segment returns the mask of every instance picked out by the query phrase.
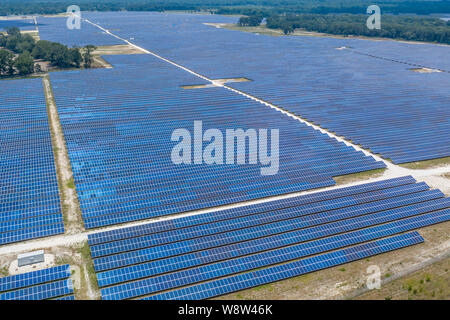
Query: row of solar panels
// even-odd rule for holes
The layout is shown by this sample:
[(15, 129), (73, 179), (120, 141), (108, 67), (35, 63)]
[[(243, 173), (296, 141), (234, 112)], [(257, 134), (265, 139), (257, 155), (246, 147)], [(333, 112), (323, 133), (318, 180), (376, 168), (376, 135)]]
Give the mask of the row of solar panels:
[[(127, 55), (106, 57), (115, 68), (80, 72), (60, 72), (51, 74), (52, 84), (71, 163), (86, 228), (92, 228), (232, 203), (336, 184), (331, 177), (385, 167), (384, 163), (375, 160), (283, 114), (221, 88), (202, 90), (187, 90), (180, 88), (181, 84), (198, 82), (197, 78), (149, 55)], [(278, 174), (267, 176), (261, 175), (261, 164), (191, 165), (187, 164), (175, 165), (172, 161), (171, 152), (176, 143), (171, 140), (172, 132), (180, 127), (193, 131), (194, 120), (202, 120), (204, 129), (217, 128), (225, 133), (225, 129), (280, 129)], [(249, 145), (246, 150), (248, 163)]]
[(22, 30), (34, 30), (36, 29), (35, 25), (34, 20), (30, 19), (9, 20), (2, 20), (4, 19), (0, 20), (0, 31), (5, 31), (10, 28), (16, 27)]
[(43, 300), (47, 299), (58, 300), (74, 300), (74, 291), (71, 276), (70, 265), (62, 265), (58, 266), (31, 272), (0, 278), (0, 300)]
[[(410, 67), (425, 66), (450, 70), (447, 60), (449, 53), (448, 47), (431, 45), (414, 45), (389, 41), (378, 42), (350, 39), (341, 39), (310, 37), (273, 37), (204, 26), (204, 22), (236, 22), (235, 18), (217, 16), (169, 15), (153, 13), (112, 13), (102, 14), (90, 13), (89, 17), (104, 27), (114, 29), (117, 34), (161, 55), (212, 79), (223, 78), (244, 77), (254, 80), (250, 82), (231, 83), (230, 86), (251, 94), (292, 112), (371, 150), (396, 163), (419, 161), (450, 156), (449, 137), (449, 109), (450, 95), (449, 91), (450, 79), (447, 72), (424, 74), (412, 72)], [(335, 50), (344, 46), (347, 50)]]
[[(146, 297), (153, 299), (194, 298), (206, 298), (317, 270), (423, 241), (417, 233), (394, 235), (450, 220), (450, 199), (445, 197), (439, 190), (432, 190), (424, 183), (416, 183), (412, 177), (404, 177), (280, 200), (164, 221), (89, 235), (89, 242), (99, 285), (103, 299), (130, 299)], [(292, 265), (304, 265), (293, 273)], [(275, 267), (269, 267), (281, 263), (288, 263)], [(292, 264), (288, 261), (302, 259)], [(365, 255), (365, 248), (371, 248)], [(362, 256), (355, 256), (358, 251)], [(277, 278), (279, 273), (284, 275)]]
[(0, 245), (63, 233), (64, 229), (54, 160), (45, 98), (41, 79), (24, 79), (20, 80), (2, 81), (0, 88), (0, 95), (2, 99), (0, 103), (0, 143), (2, 154), (0, 161)]

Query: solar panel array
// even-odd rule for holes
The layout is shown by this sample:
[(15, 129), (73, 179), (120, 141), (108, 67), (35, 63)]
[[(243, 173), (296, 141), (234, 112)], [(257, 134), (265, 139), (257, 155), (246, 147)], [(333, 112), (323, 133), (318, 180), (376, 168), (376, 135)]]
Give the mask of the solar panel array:
[[(205, 83), (194, 76), (149, 55), (107, 56), (108, 61), (114, 65), (113, 69), (84, 70), (79, 72), (60, 72), (51, 74), (52, 85), (73, 171), (76, 186), (86, 227), (91, 228), (226, 204), (336, 184), (331, 177), (385, 167), (385, 165), (289, 117), (242, 96), (219, 87), (200, 90), (187, 90), (179, 87), (184, 84)], [(172, 148), (178, 143), (171, 141), (172, 132), (179, 128), (187, 128), (193, 136), (194, 120), (203, 120), (203, 129), (216, 128), (225, 134), (225, 129), (279, 129), (279, 169), (277, 175), (261, 176), (261, 164), (250, 164), (245, 165), (229, 164), (217, 165), (173, 164), (171, 158)]]
[[(184, 297), (191, 299), (211, 297), (316, 270), (423, 241), (417, 233), (391, 237), (415, 229), (450, 220), (450, 198), (445, 198), (440, 190), (432, 190), (424, 183), (416, 183), (412, 177), (403, 177), (280, 200), (158, 222), (89, 235), (89, 242), (99, 285), (103, 299), (131, 299), (144, 297), (169, 299)], [(304, 266), (293, 273), (289, 261), (301, 259), (295, 266)], [(256, 274), (266, 274), (255, 281), (240, 285), (244, 279), (254, 279)], [(277, 264), (284, 264), (276, 267), (269, 267)], [(250, 270), (265, 268), (257, 271)]]
[[(81, 20), (80, 29), (74, 28), (70, 30), (67, 26), (68, 18), (38, 17), (37, 19), (39, 26), (39, 31), (40, 39), (56, 42), (72, 47), (77, 46), (79, 47), (89, 45), (93, 45), (97, 46), (104, 45), (111, 45), (124, 44), (122, 41), (107, 34), (96, 27), (86, 22), (82, 21)], [(68, 21), (70, 25), (72, 22)]]
[(30, 30), (34, 30), (36, 29), (34, 20), (32, 19), (19, 19), (17, 20), (0, 20), (0, 31), (5, 31), (9, 28), (16, 27), (22, 30), (26, 31)]
[(0, 87), (0, 144), (1, 148), (0, 167), (0, 245), (20, 241), (63, 233), (64, 229), (55, 166), (43, 87), (41, 79), (27, 79), (23, 80), (16, 80), (2, 81)]
[[(450, 108), (450, 76), (448, 72), (421, 74), (408, 70), (420, 66), (428, 66), (450, 71), (449, 58), (450, 50), (449, 46), (415, 45), (389, 41), (376, 42), (364, 40), (311, 37), (274, 37), (216, 28), (202, 24), (208, 22), (235, 22), (236, 18), (213, 16), (129, 12), (125, 13), (90, 13), (89, 17), (117, 34), (161, 55), (210, 78), (246, 77), (254, 81), (229, 84), (234, 88), (239, 89), (303, 117), (391, 160), (396, 164), (450, 156)], [(335, 50), (347, 46), (353, 50)]]
[(193, 300), (204, 299), (273, 282), (327, 268), (362, 259), (379, 254), (421, 243), (425, 240), (416, 232), (407, 233), (407, 234), (384, 239), (345, 249), (290, 263), (244, 274), (192, 286), (187, 287), (153, 296), (143, 298), (143, 300), (172, 300), (176, 299), (187, 300)]
[(0, 278), (0, 300), (40, 300), (56, 298), (58, 300), (74, 300), (73, 292), (74, 293), (72, 281), (70, 278), (71, 273), (69, 265), (63, 265), (26, 273)]

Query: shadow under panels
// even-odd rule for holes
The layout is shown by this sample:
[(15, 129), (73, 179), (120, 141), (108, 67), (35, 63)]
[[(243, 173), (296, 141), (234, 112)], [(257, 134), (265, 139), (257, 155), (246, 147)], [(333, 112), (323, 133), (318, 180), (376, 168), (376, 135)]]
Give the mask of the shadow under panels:
[(334, 266), (423, 242), (423, 238), (412, 230), (450, 220), (450, 198), (446, 198), (439, 190), (432, 190), (424, 183), (418, 183), (410, 176), (316, 193), (280, 200), (158, 222), (89, 235), (89, 242), (95, 270), (103, 299), (202, 299), (214, 297)]
[[(179, 85), (200, 84), (199, 79), (188, 73), (148, 55), (107, 56), (106, 58), (115, 68), (51, 73), (52, 85), (74, 175), (75, 182), (86, 228), (92, 228), (217, 206), (287, 193), (335, 185), (332, 177), (386, 167), (383, 163), (377, 161), (277, 111), (222, 88), (210, 88), (199, 90), (184, 90)], [(191, 137), (192, 155), (188, 158), (193, 159), (194, 121), (202, 121), (203, 132), (213, 128), (220, 130), (224, 139), (223, 143), (224, 161), (226, 145), (225, 141), (226, 129), (268, 129), (267, 147), (269, 155), (272, 151), (270, 129), (279, 129), (279, 161), (278, 172), (273, 175), (261, 175), (261, 169), (272, 165), (248, 164), (249, 145), (246, 146), (246, 164), (174, 164), (171, 159), (172, 150), (179, 142), (170, 140), (175, 129), (185, 128)], [(203, 142), (203, 151), (209, 143)]]

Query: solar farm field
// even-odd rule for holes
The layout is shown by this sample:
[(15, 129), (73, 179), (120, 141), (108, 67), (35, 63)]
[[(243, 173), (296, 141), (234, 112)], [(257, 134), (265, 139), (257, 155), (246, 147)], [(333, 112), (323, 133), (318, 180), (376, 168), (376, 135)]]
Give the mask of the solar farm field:
[[(424, 241), (417, 232), (395, 235), (433, 224), (448, 221), (450, 217), (450, 201), (439, 190), (430, 190), (425, 183), (416, 183), (411, 176), (373, 183), (345, 188), (261, 204), (194, 216), (91, 235), (89, 239), (96, 272), (103, 299), (126, 299), (146, 296), (150, 299), (197, 299), (208, 298), (345, 263)], [(303, 260), (279, 265), (297, 259)]]
[[(115, 28), (117, 34), (146, 48), (212, 79), (240, 77), (245, 77), (253, 81), (229, 84), (234, 88), (238, 89), (278, 106), (332, 131), (398, 164), (450, 156), (449, 133), (450, 70), (448, 57), (450, 50), (448, 46), (419, 45), (387, 41), (381, 43), (367, 40), (308, 37), (274, 37), (215, 28), (203, 24), (212, 22), (215, 17), (198, 15), (183, 15), (148, 13), (103, 13), (94, 17), (105, 28)], [(422, 66), (444, 70), (428, 74), (421, 74), (409, 70)], [(234, 18), (217, 18), (216, 22), (236, 22)], [(385, 119), (386, 114), (392, 115), (392, 119)]]
[(61, 43), (68, 46), (103, 45), (109, 45), (122, 44), (122, 41), (104, 33), (104, 32), (89, 24), (84, 23), (82, 28), (78, 29), (69, 29), (66, 27), (67, 19), (63, 17), (57, 18), (38, 17), (37, 20), (39, 27), (40, 39)]
[[(25, 76), (19, 72), (19, 50), (13, 72), (2, 67), (0, 73), (0, 300), (205, 300), (353, 299), (369, 296), (388, 299), (422, 299), (428, 287), (427, 299), (450, 298), (449, 286), (440, 282), (449, 278), (448, 261), (450, 238), (450, 46), (323, 36), (276, 36), (238, 31), (237, 16), (157, 12), (82, 12), (81, 29), (68, 29), (63, 15), (0, 20), (0, 31), (13, 25), (25, 30), (39, 22), (33, 37), (80, 48), (82, 61), (67, 68), (53, 64), (54, 56), (32, 60), (52, 67)], [(40, 49), (63, 55), (79, 53), (57, 45), (43, 45)], [(420, 285), (405, 282), (412, 273), (438, 270), (424, 276)], [(371, 266), (375, 268), (381, 289), (375, 293), (369, 284)], [(3, 41), (0, 57), (9, 58), (7, 42)], [(393, 294), (389, 289), (396, 281), (406, 283)], [(89, 59), (85, 45), (96, 45)]]
[(0, 143), (1, 149), (0, 172), (0, 245), (63, 233), (64, 229), (54, 160), (45, 98), (41, 79), (27, 80), (18, 80), (2, 81), (0, 87)]
[[(106, 58), (115, 68), (110, 69), (76, 72), (59, 72), (51, 75), (52, 84), (68, 149), (86, 228), (91, 228), (143, 219), (299, 191), (334, 185), (331, 177), (385, 167), (384, 163), (375, 160), (285, 115), (222, 88), (210, 88), (199, 90), (183, 90), (180, 85), (200, 83), (198, 78), (148, 55), (125, 56), (111, 56)], [(192, 132), (194, 121), (203, 119), (204, 130), (211, 128), (280, 128), (280, 168), (276, 175), (261, 176), (259, 165), (218, 164), (208, 165), (174, 164), (171, 160), (171, 151), (175, 143), (165, 143), (171, 136), (172, 131), (178, 128), (188, 128)]]
[(16, 27), (23, 31), (30, 30), (34, 30), (36, 29), (34, 20), (32, 19), (26, 19), (14, 20), (10, 19), (6, 20), (1, 20), (0, 18), (0, 31), (5, 31), (9, 28)]
[(63, 266), (58, 266), (22, 274), (0, 278), (0, 300), (43, 300), (47, 299), (58, 300), (74, 300), (73, 292), (74, 293), (72, 281), (70, 278), (70, 265), (61, 265)]

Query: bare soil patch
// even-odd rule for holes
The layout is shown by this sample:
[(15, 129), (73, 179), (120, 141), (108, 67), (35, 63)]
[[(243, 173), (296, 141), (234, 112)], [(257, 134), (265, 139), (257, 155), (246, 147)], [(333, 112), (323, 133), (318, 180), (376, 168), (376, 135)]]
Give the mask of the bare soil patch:
[(80, 206), (78, 199), (74, 182), (72, 169), (68, 155), (67, 149), (56, 106), (54, 99), (49, 77), (47, 75), (43, 80), (43, 81), (47, 104), (51, 135), (57, 175), (63, 214), (66, 234), (73, 234), (84, 230)]
[(372, 290), (356, 298), (359, 300), (440, 300), (446, 300), (450, 299), (450, 257), (448, 257), (409, 275), (398, 279), (384, 285), (378, 290)]
[(97, 47), (93, 52), (93, 55), (112, 55), (133, 54), (145, 54), (144, 52), (137, 48), (133, 46), (127, 44), (125, 45), (121, 45), (101, 46)]
[(419, 73), (435, 73), (437, 72), (438, 73), (443, 71), (436, 69), (427, 68), (423, 67), (425, 68), (412, 68), (408, 70)]
[(382, 168), (380, 169), (376, 169), (363, 172), (350, 174), (341, 176), (338, 176), (333, 178), (335, 181), (337, 185), (341, 185), (360, 181), (376, 178), (383, 176), (387, 169), (388, 168)]

